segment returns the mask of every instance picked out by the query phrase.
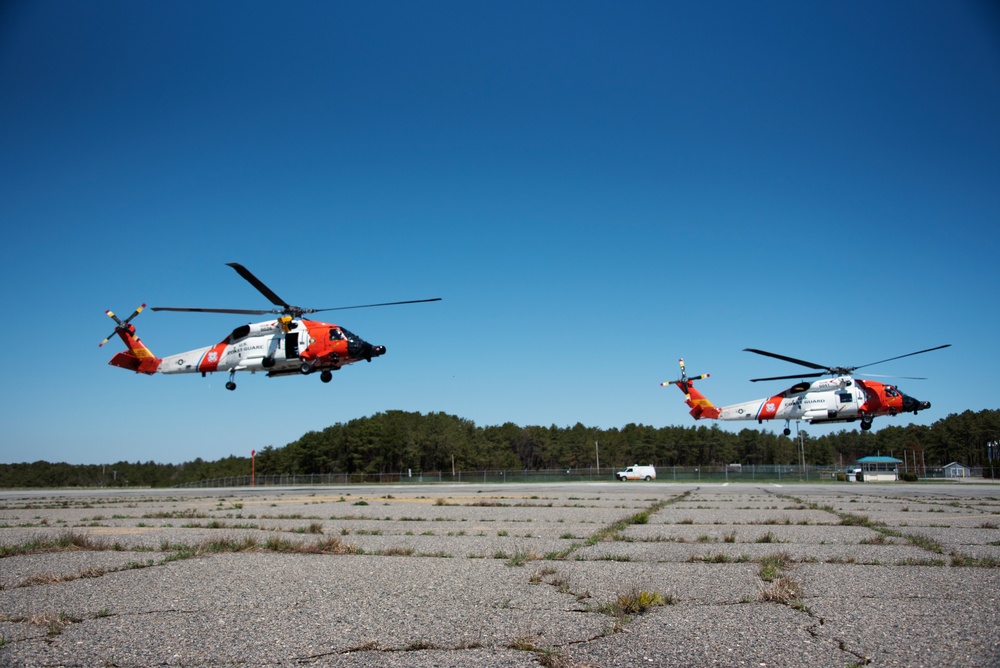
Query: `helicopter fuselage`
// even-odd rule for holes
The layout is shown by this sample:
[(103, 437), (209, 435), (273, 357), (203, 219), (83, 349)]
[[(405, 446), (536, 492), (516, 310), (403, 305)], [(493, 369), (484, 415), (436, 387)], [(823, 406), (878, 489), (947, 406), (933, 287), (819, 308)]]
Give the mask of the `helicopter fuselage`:
[(301, 318), (279, 318), (279, 319), (240, 326), (219, 343), (162, 358), (156, 370), (163, 374), (262, 371), (272, 376), (338, 369), (348, 364), (363, 360), (370, 360), (385, 353), (384, 346), (374, 346), (340, 326)]
[(776, 419), (818, 421), (848, 421), (858, 418), (859, 408), (865, 402), (865, 393), (849, 379), (842, 378), (826, 379), (810, 383), (803, 382), (773, 396), (721, 407), (720, 406), (718, 420), (752, 420), (759, 421)]
[(811, 382), (804, 381), (770, 397), (720, 407), (716, 407), (695, 389), (691, 380), (674, 381), (687, 396), (686, 402), (691, 408), (691, 415), (697, 419), (716, 419), (730, 421), (755, 421), (762, 423), (767, 420), (803, 421), (814, 424), (862, 421), (862, 429), (868, 429), (874, 417), (920, 411), (931, 407), (930, 403), (917, 400), (899, 391), (895, 386), (867, 379), (854, 378), (848, 375)]

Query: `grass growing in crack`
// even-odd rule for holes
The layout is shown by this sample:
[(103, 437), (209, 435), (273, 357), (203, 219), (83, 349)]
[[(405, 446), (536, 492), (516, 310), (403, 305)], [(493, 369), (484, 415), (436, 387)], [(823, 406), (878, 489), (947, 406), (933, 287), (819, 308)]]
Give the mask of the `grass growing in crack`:
[(950, 555), (950, 565), (954, 567), (968, 567), (991, 568), (996, 568), (1000, 567), (1000, 560), (989, 557), (977, 558), (954, 551)]
[(772, 582), (780, 577), (783, 569), (785, 569), (793, 562), (789, 554), (785, 552), (780, 552), (775, 554), (763, 557), (760, 561), (758, 572), (759, 577), (765, 582)]
[(534, 561), (539, 559), (538, 555), (532, 551), (528, 550), (520, 550), (511, 555), (505, 565), (515, 567), (524, 565), (529, 561)]
[(0, 546), (0, 558), (36, 553), (80, 550), (103, 551), (114, 549), (106, 540), (93, 537), (88, 534), (65, 531), (52, 540), (38, 539), (15, 545), (8, 545)]
[(536, 644), (536, 640), (534, 636), (521, 636), (514, 639), (507, 645), (507, 648), (534, 653), (538, 664), (546, 668), (569, 668), (569, 657), (563, 652), (551, 647), (542, 647)]
[(934, 566), (939, 567), (948, 565), (948, 562), (943, 559), (925, 559), (907, 558), (896, 561), (896, 565), (901, 566)]
[(557, 569), (550, 566), (546, 566), (535, 571), (529, 579), (529, 584), (538, 584), (542, 583), (544, 577), (557, 573)]
[(765, 602), (774, 602), (795, 607), (793, 603), (797, 603), (801, 592), (798, 582), (787, 576), (779, 576), (771, 581), (768, 587), (764, 588), (763, 587), (758, 599)]
[(758, 600), (765, 602), (773, 602), (787, 605), (795, 609), (808, 612), (807, 608), (800, 600), (801, 589), (797, 581), (782, 572), (794, 563), (794, 559), (785, 551), (761, 558), (758, 573), (761, 583)]
[(691, 555), (688, 559), (689, 562), (716, 563), (745, 563), (753, 560), (746, 554), (741, 554), (735, 557), (719, 552), (720, 553), (701, 555)]
[(674, 604), (679, 601), (672, 595), (667, 595), (657, 592), (635, 588), (628, 592), (621, 594), (615, 599), (600, 606), (599, 611), (614, 617), (620, 621), (628, 619), (636, 615), (642, 614), (655, 607)]
[(878, 523), (873, 522), (870, 518), (864, 515), (856, 515), (844, 512), (842, 513), (836, 513), (841, 519), (841, 525), (846, 526), (861, 526), (871, 528), (878, 526)]
[(939, 542), (925, 536), (918, 534), (908, 534), (904, 536), (911, 544), (929, 551), (944, 555), (944, 548)]
[(600, 542), (623, 539), (621, 533), (631, 525), (637, 525), (648, 524), (651, 515), (667, 505), (678, 502), (691, 493), (687, 491), (676, 497), (654, 503), (647, 509), (620, 520), (599, 530), (585, 540), (584, 545), (590, 546)]

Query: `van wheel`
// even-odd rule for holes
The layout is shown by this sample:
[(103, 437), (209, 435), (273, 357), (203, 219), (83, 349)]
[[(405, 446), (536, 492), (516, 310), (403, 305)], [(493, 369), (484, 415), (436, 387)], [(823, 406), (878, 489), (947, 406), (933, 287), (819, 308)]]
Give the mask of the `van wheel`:
[(644, 479), (646, 481), (651, 481), (651, 477), (647, 475)]

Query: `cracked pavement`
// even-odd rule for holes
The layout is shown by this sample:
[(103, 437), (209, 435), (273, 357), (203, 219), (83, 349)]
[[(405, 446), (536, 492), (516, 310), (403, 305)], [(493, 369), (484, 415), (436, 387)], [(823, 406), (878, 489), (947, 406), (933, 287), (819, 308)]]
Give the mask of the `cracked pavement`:
[[(1000, 663), (1000, 486), (983, 484), (696, 484), (612, 483), (404, 485), (188, 490), (0, 491), (0, 666), (559, 666), (990, 666)], [(649, 594), (652, 604), (633, 611), (621, 607)]]

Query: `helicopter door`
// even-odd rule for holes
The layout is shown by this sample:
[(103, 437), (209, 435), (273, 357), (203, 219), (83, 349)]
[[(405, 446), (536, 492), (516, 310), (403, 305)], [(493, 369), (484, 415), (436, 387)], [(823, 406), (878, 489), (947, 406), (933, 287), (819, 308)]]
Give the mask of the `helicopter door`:
[(299, 357), (298, 340), (298, 332), (288, 332), (285, 337), (285, 358), (289, 360)]

